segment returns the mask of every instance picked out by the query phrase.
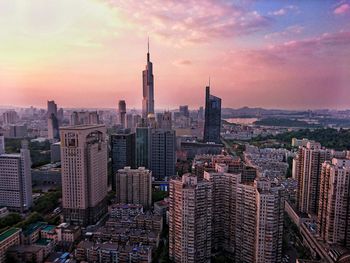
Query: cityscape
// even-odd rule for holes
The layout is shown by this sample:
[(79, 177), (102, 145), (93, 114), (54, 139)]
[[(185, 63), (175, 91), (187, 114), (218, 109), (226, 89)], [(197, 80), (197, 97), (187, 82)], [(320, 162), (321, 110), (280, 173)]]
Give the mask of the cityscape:
[(345, 263), (350, 262), (350, 103), (350, 2), (346, 0), (332, 1), (237, 1), (231, 0), (147, 1), (61, 0), (16, 1), (4, 0), (0, 5), (0, 105), (0, 263), (167, 263)]

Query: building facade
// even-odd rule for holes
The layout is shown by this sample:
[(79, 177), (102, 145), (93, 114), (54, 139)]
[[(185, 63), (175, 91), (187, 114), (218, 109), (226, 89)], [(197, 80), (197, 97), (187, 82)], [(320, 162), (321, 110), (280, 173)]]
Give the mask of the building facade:
[(321, 173), (322, 163), (327, 160), (330, 160), (331, 156), (331, 151), (326, 149), (321, 148), (320, 143), (312, 141), (308, 141), (306, 145), (299, 147), (298, 154), (295, 161), (296, 166), (295, 170), (298, 183), (297, 196), (297, 208), (300, 212), (309, 214), (313, 215), (317, 215), (317, 210), (319, 198), (320, 175)]
[(176, 158), (175, 153), (176, 149), (176, 140), (175, 131), (171, 130), (159, 129), (151, 129), (151, 159), (150, 168), (154, 177), (158, 180), (161, 180), (167, 177), (173, 176), (176, 174), (175, 169)]
[(136, 167), (141, 167), (150, 168), (151, 154), (151, 129), (148, 127), (140, 127), (136, 128), (136, 140), (135, 138), (136, 144), (135, 155), (136, 155), (135, 159)]
[(118, 134), (112, 134), (110, 137), (111, 154), (112, 160), (112, 189), (115, 190), (115, 176), (119, 169), (122, 169), (127, 166), (135, 169), (135, 133), (120, 133)]
[[(28, 148), (28, 143), (24, 140), (19, 154), (0, 154), (0, 206), (5, 206), (12, 210), (16, 211), (21, 212), (28, 210), (32, 205), (32, 190), (31, 169), (31, 165), (30, 152)], [(0, 151), (4, 152), (4, 149)]]
[(350, 197), (350, 160), (340, 159), (334, 159), (331, 161), (327, 161), (322, 164), (320, 183), (320, 194), (318, 212), (317, 229), (322, 240), (330, 245), (339, 245), (345, 247), (350, 248)]
[(65, 221), (69, 223), (83, 226), (96, 223), (107, 211), (106, 201), (106, 197), (108, 189), (107, 166), (108, 156), (107, 151), (106, 128), (104, 125), (84, 125), (80, 126), (75, 126), (65, 127), (61, 129), (61, 148), (62, 180), (63, 210)]
[(212, 183), (206, 180), (198, 181), (196, 176), (185, 174), (180, 178), (170, 180), (169, 203), (169, 255), (172, 260), (177, 263), (195, 263), (210, 262), (211, 256), (212, 224)]

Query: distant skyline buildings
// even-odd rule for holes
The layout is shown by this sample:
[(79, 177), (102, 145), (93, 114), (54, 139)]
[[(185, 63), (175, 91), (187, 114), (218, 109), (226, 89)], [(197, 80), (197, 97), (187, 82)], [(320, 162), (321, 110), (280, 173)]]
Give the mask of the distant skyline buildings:
[[(54, 98), (64, 107), (115, 107), (115, 98), (124, 98), (132, 108), (139, 105), (142, 92), (140, 85), (139, 64), (144, 55), (145, 39), (148, 33), (152, 41), (152, 48), (156, 51), (151, 60), (157, 64), (155, 75), (157, 108), (187, 104), (191, 107), (197, 107), (202, 104), (203, 96), (192, 96), (200, 93), (203, 77), (213, 75), (217, 95), (225, 99), (224, 107), (255, 106), (273, 108), (301, 109), (316, 108), (350, 108), (348, 98), (350, 94), (348, 87), (350, 75), (348, 71), (349, 37), (348, 20), (349, 10), (340, 7), (347, 4), (340, 1), (296, 1), (241, 1), (231, 6), (227, 1), (179, 2), (176, 8), (171, 8), (171, 2), (136, 2), (132, 0), (125, 3), (118, 1), (83, 1), (76, 3), (72, 10), (70, 1), (62, 0), (59, 8), (53, 8), (51, 2), (44, 1), (37, 5), (27, 5), (23, 2), (15, 4), (10, 0), (2, 0), (12, 15), (2, 16), (1, 32), (9, 32), (1, 36), (0, 46), (6, 51), (2, 60), (2, 79), (0, 104), (44, 106), (46, 98)], [(84, 10), (95, 26), (81, 22), (83, 13), (78, 10)], [(198, 22), (204, 12), (212, 20), (204, 25)], [(189, 17), (194, 20), (193, 28), (188, 25), (178, 26)], [(92, 39), (91, 43), (85, 45), (80, 39)], [(46, 16), (36, 16), (41, 10), (45, 10)], [(241, 18), (248, 22), (241, 26), (239, 22)], [(313, 17), (320, 20), (315, 25)], [(12, 17), (21, 17), (19, 22)], [(38, 26), (38, 20), (44, 27)], [(95, 28), (104, 29), (98, 32)]]

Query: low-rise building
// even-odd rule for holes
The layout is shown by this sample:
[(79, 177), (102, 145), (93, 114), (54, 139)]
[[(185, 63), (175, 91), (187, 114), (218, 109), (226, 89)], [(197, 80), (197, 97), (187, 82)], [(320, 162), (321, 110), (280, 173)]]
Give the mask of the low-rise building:
[(34, 245), (16, 245), (9, 248), (7, 253), (7, 257), (9, 258), (8, 262), (31, 262), (40, 263), (44, 262), (44, 248), (40, 246)]
[(17, 228), (11, 228), (1, 233), (0, 234), (0, 263), (4, 263), (6, 260), (6, 253), (9, 248), (13, 246), (21, 244), (20, 243), (21, 229)]

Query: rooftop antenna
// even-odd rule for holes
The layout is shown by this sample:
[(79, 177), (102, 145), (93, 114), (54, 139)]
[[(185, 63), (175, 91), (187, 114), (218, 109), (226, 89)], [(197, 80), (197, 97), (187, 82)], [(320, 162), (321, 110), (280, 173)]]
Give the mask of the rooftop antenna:
[(209, 75), (209, 80), (208, 85), (210, 88), (210, 77)]

